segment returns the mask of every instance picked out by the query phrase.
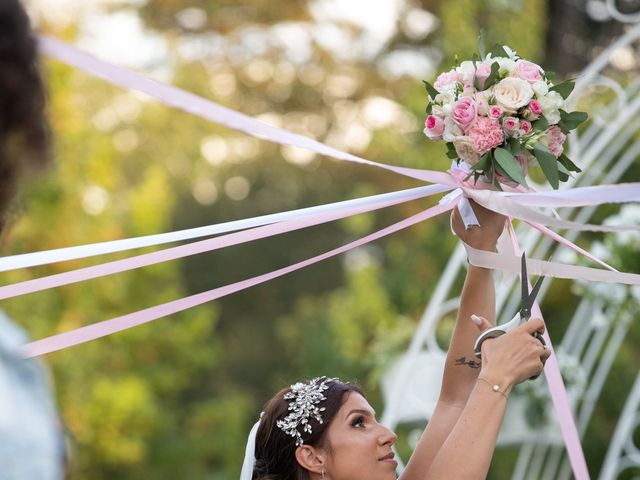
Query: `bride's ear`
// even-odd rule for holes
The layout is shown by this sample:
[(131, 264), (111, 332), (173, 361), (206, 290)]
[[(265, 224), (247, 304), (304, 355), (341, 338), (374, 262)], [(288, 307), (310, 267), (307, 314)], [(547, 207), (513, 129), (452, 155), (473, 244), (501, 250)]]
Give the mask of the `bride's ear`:
[(315, 447), (307, 445), (300, 445), (295, 452), (296, 460), (302, 467), (311, 472), (319, 474), (327, 469), (325, 467), (326, 454), (320, 449), (316, 449)]

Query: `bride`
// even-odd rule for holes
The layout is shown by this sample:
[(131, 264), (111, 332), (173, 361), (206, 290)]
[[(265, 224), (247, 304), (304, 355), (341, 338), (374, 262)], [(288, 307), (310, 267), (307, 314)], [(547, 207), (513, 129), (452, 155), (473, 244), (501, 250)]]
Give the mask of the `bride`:
[[(401, 480), (464, 479), (486, 478), (510, 392), (513, 386), (541, 373), (550, 351), (532, 334), (545, 331), (542, 319), (532, 319), (514, 331), (483, 343), (481, 362), (474, 359), (473, 344), (480, 331), (490, 328), (495, 321), (495, 292), (491, 271), (469, 265), (460, 301), (456, 324), (446, 360), (440, 396), (434, 412), (401, 476)], [(305, 382), (297, 383), (277, 393), (266, 405), (249, 438), (241, 480), (395, 480), (397, 463), (392, 448), (397, 438), (395, 434), (377, 421), (375, 412), (368, 402), (364, 393), (357, 385), (326, 377), (321, 377)], [(465, 229), (458, 211), (454, 209), (451, 220), (454, 232), (467, 244), (477, 249), (494, 250), (504, 225), (504, 217), (473, 203), (474, 210), (481, 226)]]

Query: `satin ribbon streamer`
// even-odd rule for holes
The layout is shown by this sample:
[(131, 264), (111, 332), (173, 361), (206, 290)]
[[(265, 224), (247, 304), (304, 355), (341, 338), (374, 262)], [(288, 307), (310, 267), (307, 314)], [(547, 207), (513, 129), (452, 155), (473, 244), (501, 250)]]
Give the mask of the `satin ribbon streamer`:
[[(552, 192), (497, 192), (476, 190), (449, 173), (392, 166), (370, 161), (333, 148), (311, 139), (271, 126), (180, 89), (160, 83), (140, 75), (101, 61), (53, 38), (40, 36), (40, 48), (52, 57), (120, 86), (144, 92), (166, 104), (256, 137), (285, 145), (291, 145), (342, 160), (378, 167), (413, 178), (440, 185), (441, 191), (459, 188), (449, 201), (352, 243), (297, 264), (237, 283), (34, 342), (25, 346), (25, 356), (35, 356), (101, 337), (229, 294), (307, 266), (449, 210), (461, 201), (460, 192), (491, 210), (525, 221), (545, 234), (612, 270), (609, 266), (545, 227), (548, 226), (581, 230), (615, 232), (639, 229), (635, 226), (610, 227), (566, 221), (537, 211), (535, 207), (558, 208), (640, 201), (640, 184), (584, 187)], [(178, 232), (9, 257), (0, 260), (0, 271), (107, 253), (247, 228), (263, 226), (249, 231), (205, 241), (152, 254), (134, 257), (128, 265), (142, 266), (151, 260), (162, 261), (223, 246), (309, 226), (312, 218), (318, 221), (325, 215), (317, 211), (304, 213), (300, 210), (267, 216), (241, 221), (240, 227), (236, 222)], [(547, 363), (547, 376), (556, 379), (549, 385), (576, 478), (589, 478), (557, 364), (554, 360)], [(530, 260), (531, 272), (561, 277), (638, 284), (638, 275)], [(518, 271), (517, 261), (509, 257), (470, 251), (470, 261), (481, 266)], [(338, 212), (347, 212), (336, 204), (324, 211), (330, 218), (340, 218)], [(122, 263), (112, 262), (102, 271), (112, 273), (127, 265), (126, 260)], [(3, 287), (7, 298), (20, 290), (15, 286)], [(81, 269), (93, 279), (100, 269), (93, 270)], [(72, 280), (75, 272), (66, 272), (66, 280)]]

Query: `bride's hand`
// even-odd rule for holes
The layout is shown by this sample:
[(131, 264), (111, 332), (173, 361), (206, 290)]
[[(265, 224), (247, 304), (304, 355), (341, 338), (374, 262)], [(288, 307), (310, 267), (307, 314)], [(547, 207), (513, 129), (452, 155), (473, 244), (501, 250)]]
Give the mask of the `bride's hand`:
[(451, 227), (455, 234), (465, 243), (476, 249), (482, 250), (495, 251), (497, 241), (503, 230), (506, 217), (502, 215), (487, 209), (473, 201), (469, 200), (475, 214), (481, 226), (473, 226), (466, 229), (458, 208), (454, 208), (451, 215)]
[[(499, 337), (484, 341), (482, 345), (482, 364), (481, 375), (485, 376), (493, 382), (504, 385), (509, 388), (528, 379), (536, 377), (541, 373), (550, 352), (533, 334), (536, 332), (543, 333), (545, 329), (542, 319), (531, 319), (519, 327)], [(486, 320), (481, 318), (482, 324), (478, 326), (481, 331), (492, 326)]]

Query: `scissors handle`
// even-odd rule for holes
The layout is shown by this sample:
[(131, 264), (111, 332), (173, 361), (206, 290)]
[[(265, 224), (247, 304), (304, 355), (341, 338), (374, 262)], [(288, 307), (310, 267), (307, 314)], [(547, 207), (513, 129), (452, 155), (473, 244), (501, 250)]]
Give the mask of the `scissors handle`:
[(479, 359), (481, 356), (481, 347), (483, 342), (488, 339), (500, 336), (520, 326), (526, 320), (522, 320), (519, 311), (510, 321), (486, 330), (478, 337), (474, 345), (474, 353)]
[[(474, 344), (474, 352), (477, 358), (481, 358), (481, 351), (482, 343), (486, 340), (499, 337), (516, 328), (527, 320), (521, 318), (518, 312), (513, 318), (513, 319), (506, 323), (486, 330), (477, 338)], [(547, 346), (545, 340), (540, 332), (535, 332), (531, 335), (539, 340), (543, 346)], [(530, 380), (534, 380), (540, 376), (538, 375), (529, 378)]]

